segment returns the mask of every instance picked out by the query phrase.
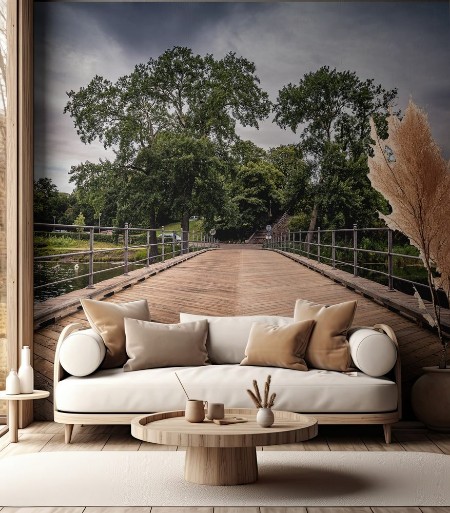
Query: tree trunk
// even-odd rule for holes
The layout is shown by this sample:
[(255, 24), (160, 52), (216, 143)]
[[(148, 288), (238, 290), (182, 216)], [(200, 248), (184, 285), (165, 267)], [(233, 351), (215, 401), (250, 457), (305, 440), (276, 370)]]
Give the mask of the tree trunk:
[(317, 202), (316, 202), (313, 207), (310, 223), (306, 239), (307, 245), (307, 250), (309, 253), (310, 249), (310, 244), (313, 238), (313, 232), (316, 226), (318, 215), (318, 206)]
[(150, 213), (150, 218), (149, 222), (150, 232), (149, 236), (150, 246), (150, 263), (153, 263), (157, 261), (158, 254), (158, 250), (156, 228), (157, 228), (156, 221), (156, 213), (153, 208)]
[(188, 253), (189, 251), (189, 213), (185, 212), (182, 215), (181, 219), (182, 239), (181, 245), (182, 253)]

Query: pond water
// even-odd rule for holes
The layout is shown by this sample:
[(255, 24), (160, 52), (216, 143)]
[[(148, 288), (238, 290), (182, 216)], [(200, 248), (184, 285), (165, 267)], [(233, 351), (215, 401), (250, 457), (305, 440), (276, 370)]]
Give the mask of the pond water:
[[(86, 287), (89, 283), (88, 276), (84, 277), (77, 277), (89, 273), (89, 263), (63, 263), (57, 264), (54, 262), (35, 262), (34, 267), (34, 287), (44, 286), (35, 290), (35, 302), (43, 301), (76, 290)], [(97, 275), (94, 275), (94, 284), (124, 274), (123, 262), (102, 262), (100, 263), (94, 263), (94, 272), (99, 271), (105, 271)], [(142, 268), (144, 264), (139, 264), (129, 263), (128, 270), (132, 271), (136, 269)], [(69, 281), (52, 285), (50, 283), (69, 278), (74, 278)]]

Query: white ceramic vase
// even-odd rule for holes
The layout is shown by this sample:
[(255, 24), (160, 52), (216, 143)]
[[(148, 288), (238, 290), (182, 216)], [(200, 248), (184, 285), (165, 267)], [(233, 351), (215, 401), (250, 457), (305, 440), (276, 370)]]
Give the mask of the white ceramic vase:
[(6, 394), (11, 395), (15, 395), (20, 394), (20, 381), (17, 372), (13, 369), (12, 368), (9, 374), (6, 379)]
[(260, 408), (257, 413), (256, 420), (259, 426), (264, 427), (270, 427), (274, 422), (274, 415), (273, 411), (269, 408)]
[(23, 346), (21, 353), (21, 364), (18, 372), (18, 376), (20, 381), (20, 393), (33, 393), (34, 385), (34, 376), (33, 369), (31, 365), (31, 359), (30, 350), (29, 346)]

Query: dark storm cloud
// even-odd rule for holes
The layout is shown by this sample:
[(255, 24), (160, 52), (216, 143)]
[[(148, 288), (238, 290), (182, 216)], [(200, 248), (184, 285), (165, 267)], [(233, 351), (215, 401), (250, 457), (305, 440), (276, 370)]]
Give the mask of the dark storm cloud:
[[(448, 159), (450, 155), (450, 141), (448, 137), (450, 105), (450, 49), (449, 4), (442, 2), (307, 2), (280, 3), (37, 3), (35, 7), (35, 28), (36, 176), (51, 176), (62, 190), (71, 190), (67, 184), (69, 167), (87, 159), (95, 161), (107, 154), (100, 144), (85, 146), (80, 142), (69, 116), (62, 114), (67, 98), (65, 92), (86, 85), (96, 73), (113, 81), (132, 70), (135, 64), (160, 55), (163, 51), (176, 45), (191, 47), (196, 54), (213, 53), (218, 59), (231, 50), (254, 62), (263, 87), (275, 102), (280, 87), (290, 82), (297, 83), (303, 75), (325, 65), (342, 70), (353, 70), (362, 79), (371, 78), (388, 89), (397, 87), (399, 92), (399, 108), (404, 109), (410, 96), (427, 111), (434, 135)], [(299, 138), (291, 132), (281, 130), (269, 119), (261, 124), (260, 130), (240, 127), (240, 135), (266, 147), (295, 141)]]

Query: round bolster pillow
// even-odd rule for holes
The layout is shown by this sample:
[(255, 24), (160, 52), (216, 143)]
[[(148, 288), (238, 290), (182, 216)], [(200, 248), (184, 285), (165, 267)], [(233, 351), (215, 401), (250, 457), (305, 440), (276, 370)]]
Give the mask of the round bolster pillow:
[(368, 328), (360, 328), (352, 331), (348, 338), (350, 348), (351, 356), (356, 367), (369, 376), (376, 377), (385, 376), (394, 366), (397, 359), (397, 348), (395, 342), (388, 336), (384, 333)]
[(91, 329), (72, 332), (62, 343), (60, 347), (59, 354), (60, 363), (64, 370), (73, 376), (81, 377), (89, 375), (96, 371), (104, 359), (106, 352), (106, 347), (100, 335)]

